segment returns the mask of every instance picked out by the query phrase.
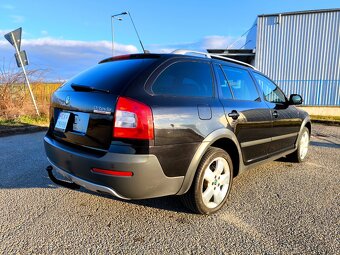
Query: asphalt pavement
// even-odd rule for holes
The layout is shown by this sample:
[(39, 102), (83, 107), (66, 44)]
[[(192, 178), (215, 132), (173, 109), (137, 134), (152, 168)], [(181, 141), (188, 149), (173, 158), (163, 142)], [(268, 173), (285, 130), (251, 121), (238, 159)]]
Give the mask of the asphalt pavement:
[(83, 190), (75, 191), (56, 186), (48, 178), (45, 169), (48, 163), (45, 157), (42, 140), (45, 132), (4, 137), (0, 138), (0, 254), (142, 254), (340, 254), (340, 126), (314, 125), (308, 160), (301, 164), (292, 163), (281, 160), (265, 164), (245, 172), (234, 179), (233, 187), (227, 205), (218, 213), (211, 216), (196, 215), (185, 209), (176, 196), (136, 201), (125, 201)]

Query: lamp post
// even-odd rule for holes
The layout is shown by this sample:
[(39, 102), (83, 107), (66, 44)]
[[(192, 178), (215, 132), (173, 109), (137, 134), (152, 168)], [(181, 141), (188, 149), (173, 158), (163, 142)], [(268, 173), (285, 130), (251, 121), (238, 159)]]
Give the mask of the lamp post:
[(126, 15), (128, 13), (124, 12), (123, 13), (117, 14), (111, 16), (111, 25), (112, 41), (112, 57), (114, 54), (114, 29), (113, 25), (114, 19), (116, 19), (120, 21), (123, 19), (121, 18), (116, 18), (122, 15)]
[[(112, 57), (114, 54), (114, 29), (113, 24), (115, 17), (112, 17), (111, 24), (112, 39)], [(117, 18), (117, 20), (122, 21), (122, 18)]]

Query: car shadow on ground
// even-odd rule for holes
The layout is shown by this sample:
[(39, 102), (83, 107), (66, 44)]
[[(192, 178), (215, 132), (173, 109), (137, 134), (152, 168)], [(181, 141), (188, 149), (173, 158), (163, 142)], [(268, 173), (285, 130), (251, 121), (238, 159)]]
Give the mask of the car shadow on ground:
[(97, 193), (92, 191), (87, 190), (83, 188), (80, 188), (77, 192), (87, 193), (92, 195), (97, 196), (103, 197), (112, 200), (116, 200), (122, 202), (139, 206), (141, 206), (159, 209), (163, 210), (189, 214), (194, 214), (194, 213), (185, 207), (180, 200), (179, 196), (166, 196), (162, 197), (145, 199), (137, 200), (126, 200), (115, 197), (108, 194)]
[[(116, 200), (127, 203), (142, 206), (160, 209), (170, 211), (172, 211), (184, 213), (192, 213), (190, 210), (186, 209), (180, 200), (180, 197), (175, 195), (171, 196), (166, 196), (162, 197), (145, 199), (135, 200), (129, 200), (121, 199), (117, 197), (115, 197), (109, 194), (94, 192), (86, 189), (82, 187), (79, 188), (81, 189), (75, 189), (75, 191), (91, 194), (97, 196), (105, 197), (106, 198)], [(50, 180), (48, 176), (47, 177), (47, 181), (55, 188), (65, 188), (61, 186), (58, 186), (60, 185), (54, 183)], [(59, 174), (55, 172), (52, 173), (59, 179), (64, 180), (64, 178)], [(46, 170), (46, 174), (47, 176), (47, 172)]]
[[(139, 200), (126, 200), (115, 197), (109, 194), (93, 192), (82, 187), (72, 191), (90, 194), (96, 196), (103, 197), (107, 199), (120, 201), (126, 203), (131, 204), (164, 210), (169, 211), (192, 214), (191, 210), (186, 209), (180, 200), (179, 196), (168, 196), (156, 198), (143, 199)], [(52, 182), (47, 175), (46, 171), (46, 182), (48, 183), (46, 187), (53, 188), (65, 188)], [(60, 179), (64, 179), (60, 175), (56, 175)]]
[[(19, 168), (18, 171), (4, 172), (0, 170), (0, 178), (3, 177), (3, 180), (0, 184), (0, 192), (2, 189), (6, 192), (14, 191), (18, 189), (28, 189), (32, 188), (43, 189), (52, 189), (50, 190), (59, 189), (68, 189), (54, 183), (49, 179), (47, 171), (45, 169), (47, 165), (43, 159), (42, 162), (39, 162), (36, 167), (30, 168), (30, 166), (24, 165)], [(142, 206), (164, 210), (191, 214), (192, 212), (186, 209), (182, 204), (178, 196), (168, 196), (164, 197), (147, 199), (139, 200), (125, 200), (117, 198), (108, 194), (105, 194), (93, 192), (81, 187), (82, 188), (71, 191), (90, 194), (95, 196), (104, 197), (110, 199), (119, 201), (135, 205)], [(63, 179), (61, 175), (55, 174), (59, 179)], [(54, 196), (57, 194), (52, 191), (50, 196)], [(25, 171), (26, 166), (30, 170)]]
[(277, 162), (291, 163), (295, 163), (296, 162), (292, 162), (292, 160), (286, 157), (282, 157), (275, 160)]
[(322, 147), (331, 148), (339, 148), (340, 150), (340, 144), (333, 143), (329, 142), (323, 142), (311, 141), (310, 144), (312, 146)]

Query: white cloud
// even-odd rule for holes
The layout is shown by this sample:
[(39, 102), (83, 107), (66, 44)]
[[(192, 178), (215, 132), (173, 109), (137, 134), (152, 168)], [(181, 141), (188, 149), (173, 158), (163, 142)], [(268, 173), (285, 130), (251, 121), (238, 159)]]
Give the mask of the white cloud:
[(226, 36), (206, 36), (202, 41), (202, 46), (206, 49), (224, 49), (228, 47), (235, 39), (234, 37)]
[(208, 36), (204, 37), (198, 41), (196, 42), (180, 43), (176, 44), (162, 45), (148, 45), (146, 48), (152, 52), (167, 53), (169, 53), (177, 49), (187, 49), (206, 52), (206, 49), (225, 49), (229, 45), (237, 39), (235, 37), (223, 36), (219, 36), (213, 35), (215, 36)]
[[(41, 38), (37, 39), (23, 40), (22, 42), (21, 49), (26, 51), (30, 63), (28, 67), (34, 69), (45, 69), (49, 71), (46, 74), (46, 79), (50, 80), (67, 79), (75, 75), (81, 71), (94, 65), (103, 59), (111, 56), (111, 42), (105, 41), (98, 41), (90, 42), (71, 40), (66, 40), (50, 38)], [(0, 40), (0, 53), (1, 51), (0, 65), (5, 64), (6, 67), (10, 63), (14, 66), (15, 61), (13, 56), (14, 52), (14, 48), (5, 40)], [(129, 54), (138, 52), (137, 48), (132, 45), (124, 45), (115, 43), (115, 55)]]
[[(30, 64), (27, 68), (36, 69), (47, 69), (46, 80), (63, 80), (68, 79), (85, 69), (112, 55), (112, 45), (110, 41), (83, 41), (59, 39), (47, 37), (36, 39), (23, 39), (21, 49), (26, 50)], [(171, 52), (177, 49), (187, 49), (201, 51), (212, 48), (225, 48), (236, 40), (237, 38), (221, 36), (207, 36), (196, 42), (183, 43), (164, 45), (147, 45), (146, 48), (152, 52), (167, 53)], [(8, 66), (9, 63), (16, 67), (13, 55), (15, 49), (5, 40), (0, 38), (0, 67), (4, 64)], [(137, 47), (133, 45), (127, 45), (115, 43), (115, 55), (130, 54), (139, 52)], [(10, 30), (0, 30), (0, 34), (4, 34)]]

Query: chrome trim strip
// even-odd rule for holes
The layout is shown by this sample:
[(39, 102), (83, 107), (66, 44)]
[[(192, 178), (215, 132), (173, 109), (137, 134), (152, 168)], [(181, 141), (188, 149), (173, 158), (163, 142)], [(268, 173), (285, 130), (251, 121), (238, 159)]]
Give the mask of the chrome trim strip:
[(252, 146), (266, 143), (283, 139), (284, 139), (299, 135), (298, 134), (298, 132), (293, 133), (284, 135), (277, 136), (269, 138), (262, 139), (246, 142), (241, 143), (241, 147), (243, 148)]
[(275, 141), (287, 138), (293, 137), (298, 135), (300, 133), (296, 132), (294, 133), (289, 134), (278, 136), (272, 137), (272, 141)]
[(187, 54), (197, 54), (192, 56), (201, 55), (202, 55), (207, 58), (214, 58), (222, 60), (224, 60), (240, 64), (251, 68), (255, 70), (257, 70), (255, 67), (247, 63), (230, 58), (222, 56), (215, 54), (208, 53), (206, 52), (202, 52), (190, 50), (180, 49), (178, 49), (174, 51), (173, 50), (172, 54), (189, 55)]
[(108, 111), (103, 111), (94, 109), (93, 112), (96, 113), (100, 114), (109, 115), (112, 113)]
[(96, 184), (93, 183), (79, 178), (73, 175), (66, 172), (58, 167), (54, 164), (47, 158), (50, 163), (56, 171), (70, 181), (71, 181), (83, 187), (88, 190), (95, 192), (101, 192), (110, 194), (114, 196), (125, 200), (129, 200), (129, 198), (124, 197), (120, 195), (114, 190), (108, 187)]
[(272, 138), (264, 138), (266, 139), (261, 139), (252, 141), (246, 142), (241, 143), (241, 147), (243, 148), (252, 146), (261, 144), (271, 142), (272, 140)]

